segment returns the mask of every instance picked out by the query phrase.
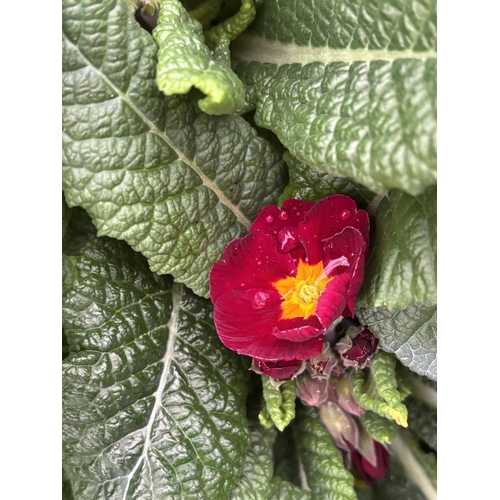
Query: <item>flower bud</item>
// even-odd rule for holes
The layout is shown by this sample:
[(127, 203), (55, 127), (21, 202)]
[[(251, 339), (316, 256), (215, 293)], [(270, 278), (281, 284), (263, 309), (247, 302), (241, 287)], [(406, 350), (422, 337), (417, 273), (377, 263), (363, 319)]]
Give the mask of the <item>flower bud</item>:
[(359, 431), (358, 426), (354, 418), (342, 409), (339, 404), (328, 400), (319, 407), (319, 412), (321, 420), (330, 433), (337, 447), (345, 451), (349, 452), (350, 446), (354, 449), (358, 448)]
[(328, 394), (328, 379), (320, 377), (313, 378), (308, 371), (304, 371), (296, 380), (297, 395), (305, 406), (319, 406), (327, 400)]
[(369, 362), (371, 356), (376, 352), (378, 345), (378, 341), (375, 337), (369, 330), (358, 327), (350, 327), (345, 336), (336, 344), (335, 348), (340, 354), (345, 365), (353, 367), (357, 369), (365, 367)]
[(374, 440), (375, 460), (373, 464), (359, 452), (351, 446), (351, 461), (352, 467), (368, 485), (372, 485), (374, 479), (382, 479), (388, 470), (389, 464), (389, 454), (386, 448), (380, 443)]
[(328, 379), (333, 370), (337, 364), (336, 354), (332, 351), (329, 343), (325, 342), (323, 345), (322, 352), (317, 356), (311, 359), (307, 363), (307, 368), (313, 379), (314, 378), (323, 378)]
[(290, 380), (304, 369), (303, 365), (304, 362), (300, 360), (278, 361), (270, 361), (254, 358), (251, 369), (256, 372), (270, 377), (277, 380), (283, 381)]
[(335, 387), (336, 395), (338, 403), (343, 409), (351, 414), (355, 415), (359, 417), (365, 413), (365, 410), (359, 406), (353, 395), (352, 388), (352, 384), (351, 379), (348, 373), (346, 373), (341, 376), (335, 379)]

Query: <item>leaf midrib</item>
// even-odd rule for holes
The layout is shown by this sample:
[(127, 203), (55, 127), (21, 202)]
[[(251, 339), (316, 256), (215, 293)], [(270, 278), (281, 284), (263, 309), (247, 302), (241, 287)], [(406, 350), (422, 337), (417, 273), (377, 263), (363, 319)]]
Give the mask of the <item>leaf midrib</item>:
[(275, 40), (267, 39), (261, 36), (244, 33), (231, 45), (231, 56), (236, 61), (268, 63), (280, 65), (299, 63), (304, 65), (315, 62), (331, 63), (338, 62), (352, 63), (357, 62), (369, 62), (377, 60), (392, 62), (401, 59), (415, 59), (423, 61), (437, 57), (437, 52), (433, 50), (423, 51), (416, 51), (409, 49), (395, 51), (384, 49), (380, 50), (362, 49), (333, 49), (329, 47), (314, 47), (310, 45), (300, 45), (293, 43), (286, 43)]
[(73, 43), (64, 33), (65, 41), (72, 46), (84, 60), (88, 66), (92, 68), (105, 82), (140, 118), (150, 128), (150, 132), (155, 134), (161, 138), (175, 152), (179, 159), (187, 165), (199, 176), (202, 181), (203, 185), (213, 191), (221, 203), (228, 207), (242, 225), (247, 229), (251, 227), (251, 222), (243, 213), (239, 207), (232, 202), (224, 193), (195, 163), (182, 153), (182, 152), (163, 131), (159, 130), (154, 123), (150, 121), (147, 117), (129, 98), (127, 94), (123, 92), (98, 68), (82, 53), (78, 46)]

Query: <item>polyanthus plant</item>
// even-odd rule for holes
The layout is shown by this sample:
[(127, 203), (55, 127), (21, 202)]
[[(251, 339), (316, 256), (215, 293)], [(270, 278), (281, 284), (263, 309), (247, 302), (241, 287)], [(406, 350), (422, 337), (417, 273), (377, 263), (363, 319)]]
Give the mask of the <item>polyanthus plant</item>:
[(63, 0), (63, 344), (63, 497), (76, 499), (199, 498), (222, 499), (401, 499), (436, 498), (436, 165), (435, 142), (436, 7), (434, 1), (321, 0), (313, 4), (280, 0), (161, 0)]

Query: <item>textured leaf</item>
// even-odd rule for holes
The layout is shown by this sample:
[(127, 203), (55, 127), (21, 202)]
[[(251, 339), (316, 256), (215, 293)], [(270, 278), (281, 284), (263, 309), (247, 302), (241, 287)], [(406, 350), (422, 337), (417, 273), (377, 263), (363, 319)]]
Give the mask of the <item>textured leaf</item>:
[(365, 209), (368, 203), (374, 196), (372, 192), (365, 188), (345, 178), (333, 177), (326, 173), (311, 169), (295, 158), (288, 151), (283, 156), (289, 168), (289, 183), (280, 197), (278, 201), (280, 205), (286, 198), (298, 198), (310, 201), (318, 201), (323, 198), (333, 194), (343, 194), (351, 197), (356, 201), (358, 208)]
[(297, 420), (294, 424), (294, 432), (298, 450), (304, 467), (308, 485), (312, 489), (312, 500), (357, 500), (356, 494), (353, 487), (354, 479), (351, 473), (344, 467), (342, 455), (339, 449), (334, 445), (330, 435), (318, 417), (317, 408), (300, 406), (297, 411)]
[(410, 429), (433, 450), (437, 451), (437, 410), (414, 398), (410, 397), (405, 403), (408, 410), (408, 420)]
[(77, 279), (77, 271), (72, 261), (72, 259), (64, 254), (62, 254), (62, 296), (66, 295), (71, 289), (75, 280)]
[(73, 491), (72, 493), (71, 483), (63, 468), (62, 473), (62, 500), (74, 500)]
[(230, 500), (267, 500), (270, 490), (270, 484), (273, 474), (273, 462), (271, 456), (271, 447), (276, 436), (276, 428), (267, 429), (262, 426), (257, 419), (249, 422), (250, 434), (250, 442), (248, 447), (242, 475), (239, 481), (231, 495)]
[[(295, 381), (289, 381), (280, 385), (278, 389), (273, 386), (270, 377), (262, 376), (263, 396), (266, 403), (266, 409), (269, 416), (277, 428), (281, 431), (286, 427), (295, 416), (295, 402), (296, 396)], [(264, 425), (267, 420), (265, 414), (260, 420)]]
[[(214, 26), (206, 33), (207, 42), (214, 44), (218, 44), (222, 40), (234, 41), (239, 34), (243, 32), (254, 19), (256, 12), (254, 2), (253, 0), (241, 0), (241, 5), (239, 10), (236, 14)], [(244, 102), (244, 92), (243, 90), (242, 106)]]
[(190, 16), (178, 0), (163, 0), (160, 6), (157, 26), (153, 31), (153, 36), (159, 47), (156, 81), (159, 89), (166, 95), (185, 94), (194, 86), (207, 96), (197, 102), (199, 106), (205, 113), (218, 115), (233, 112), (244, 105), (244, 93), (243, 84), (230, 68), (229, 51), (229, 43), (228, 39), (223, 39), (215, 51), (211, 52), (205, 43), (201, 24)]
[(394, 187), (415, 195), (436, 182), (436, 0), (421, 0), (415, 3), (408, 0), (319, 0), (312, 4), (306, 1), (267, 0), (258, 8), (255, 23), (232, 45), (232, 54), (236, 61), (235, 70), (245, 85), (248, 109), (256, 107), (256, 124), (273, 130), (292, 155), (307, 165), (341, 177), (348, 177), (380, 194)]
[(398, 391), (397, 382), (395, 371), (396, 359), (391, 355), (380, 350), (374, 357), (372, 361), (372, 368), (368, 370), (362, 370), (352, 371), (351, 375), (353, 391), (353, 395), (360, 406), (366, 409), (374, 412), (381, 416), (394, 421), (399, 425), (407, 428), (407, 410), (404, 404), (401, 403), (402, 399), (401, 393)]
[(414, 304), (402, 310), (383, 307), (372, 309), (356, 308), (356, 314), (361, 322), (366, 325), (380, 341), (380, 345), (385, 351), (394, 353), (401, 363), (420, 375), (426, 376), (433, 380), (437, 380), (437, 306), (433, 304)]
[(280, 477), (274, 477), (271, 483), (271, 490), (267, 500), (311, 500), (312, 497), (310, 492), (298, 487), (290, 482), (282, 480)]
[(414, 303), (437, 303), (437, 267), (436, 198), (437, 190), (435, 185), (419, 196), (413, 197), (400, 191), (392, 191), (381, 202), (375, 214), (375, 236), (372, 242), (365, 275), (365, 281), (358, 297), (358, 307), (373, 308), (384, 306), (394, 309), (404, 309)]
[(131, 250), (124, 242), (90, 236), (78, 260), (79, 280), (63, 300), (63, 325), (72, 351), (63, 363), (63, 465), (71, 480), (76, 499), (149, 499), (153, 497), (165, 499), (226, 498), (234, 487), (243, 465), (248, 439), (245, 405), (248, 377), (239, 357), (222, 346), (215, 333), (210, 302), (195, 296), (181, 285), (151, 272), (145, 259)]
[(190, 96), (164, 96), (157, 89), (155, 79), (157, 48), (150, 35), (141, 28), (123, 2), (115, 0), (63, 0), (63, 187), (69, 207), (79, 205), (87, 210), (100, 234), (123, 239), (148, 258), (151, 269), (162, 274), (169, 273), (200, 295), (208, 296), (208, 272), (213, 262), (219, 258), (228, 242), (244, 234), (261, 208), (276, 201), (284, 182), (284, 165), (269, 143), (258, 136), (245, 120), (236, 115), (209, 116), (202, 112)]
[(399, 428), (396, 423), (371, 411), (367, 411), (361, 418), (361, 421), (364, 427), (370, 436), (377, 441), (383, 443), (390, 444), (396, 435)]

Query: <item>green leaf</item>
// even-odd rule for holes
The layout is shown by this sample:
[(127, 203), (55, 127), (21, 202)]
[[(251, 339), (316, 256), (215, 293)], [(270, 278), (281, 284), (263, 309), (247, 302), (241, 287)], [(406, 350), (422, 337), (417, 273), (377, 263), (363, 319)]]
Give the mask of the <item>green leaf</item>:
[(298, 198), (310, 201), (318, 201), (323, 198), (333, 194), (343, 194), (351, 197), (356, 201), (358, 208), (364, 209), (374, 196), (372, 192), (365, 188), (345, 178), (335, 177), (323, 172), (317, 171), (308, 167), (303, 163), (299, 161), (288, 152), (286, 152), (283, 157), (289, 168), (289, 183), (280, 197), (277, 203), (281, 204), (285, 199), (292, 198)]
[(63, 468), (62, 473), (62, 500), (74, 500), (73, 491), (72, 493), (71, 483)]
[(351, 376), (354, 397), (360, 406), (390, 420), (394, 420), (400, 426), (407, 427), (407, 410), (404, 404), (401, 403), (402, 397), (398, 389), (396, 375), (395, 371), (396, 361), (395, 357), (381, 350), (379, 350), (372, 360), (372, 369), (352, 371)]
[(385, 0), (338, 0), (333, 7), (331, 0), (317, 0), (313, 5), (305, 0), (291, 3), (287, 0), (268, 0), (258, 9), (255, 23), (232, 44), (232, 56), (238, 62), (233, 66), (245, 85), (247, 104), (245, 109), (256, 108), (256, 124), (272, 129), (292, 155), (310, 167), (325, 171), (337, 177), (348, 177), (377, 193), (394, 188), (416, 195), (436, 182), (436, 0), (422, 0), (418, 2)]
[(131, 250), (124, 242), (90, 236), (78, 260), (79, 279), (63, 300), (63, 325), (72, 351), (63, 363), (63, 466), (71, 479), (75, 498), (81, 500), (100, 498), (112, 499), (167, 498), (227, 498), (233, 489), (242, 469), (249, 437), (245, 413), (248, 373), (242, 366), (241, 358), (221, 345), (214, 328), (211, 304), (170, 279), (150, 272), (146, 259)]
[(211, 52), (205, 43), (201, 24), (190, 16), (178, 0), (163, 0), (160, 6), (157, 26), (153, 31), (153, 37), (159, 47), (156, 80), (158, 87), (165, 95), (187, 94), (194, 86), (207, 96), (198, 101), (199, 108), (209, 114), (219, 115), (233, 112), (244, 105), (244, 93), (243, 84), (230, 68), (229, 47), (229, 40), (222, 38), (219, 42), (215, 51)]
[(229, 500), (267, 500), (270, 487), (270, 482), (273, 475), (273, 462), (271, 456), (271, 447), (276, 436), (276, 428), (267, 429), (262, 426), (256, 418), (249, 421), (250, 437), (250, 442), (247, 451), (242, 474), (239, 481), (231, 495)]
[[(216, 45), (222, 40), (232, 41), (236, 39), (250, 24), (254, 20), (256, 12), (254, 2), (253, 0), (241, 0), (241, 6), (238, 12), (234, 15), (211, 28), (206, 34), (207, 41), (212, 44)], [(244, 90), (242, 90), (242, 106), (244, 103)]]
[(272, 479), (271, 485), (271, 490), (266, 500), (311, 500), (312, 497), (310, 492), (298, 487), (291, 483), (282, 479), (278, 475)]
[(408, 420), (410, 429), (433, 450), (437, 451), (437, 410), (428, 406), (423, 402), (415, 398), (411, 397), (405, 402), (408, 410)]
[(372, 309), (383, 306), (393, 309), (404, 309), (415, 303), (437, 303), (437, 221), (436, 186), (427, 189), (421, 196), (413, 197), (400, 191), (391, 191), (380, 203), (375, 215), (375, 237), (371, 243), (371, 248), (365, 275), (365, 281), (358, 297), (357, 306)]
[(361, 323), (367, 326), (379, 340), (381, 346), (385, 351), (394, 353), (401, 363), (420, 375), (426, 376), (433, 380), (437, 380), (437, 306), (433, 304), (420, 304), (416, 303), (402, 310), (383, 307), (372, 309), (357, 308), (356, 313)]
[(371, 411), (367, 411), (361, 418), (361, 422), (368, 433), (372, 438), (381, 443), (385, 443), (390, 444), (398, 432), (399, 427), (395, 422), (390, 420)]
[[(281, 431), (286, 427), (295, 416), (295, 402), (296, 396), (295, 381), (289, 381), (281, 384), (277, 390), (271, 382), (270, 376), (262, 376), (263, 396), (266, 403), (266, 407), (267, 413), (277, 428)], [(260, 418), (264, 426), (268, 420), (264, 412)]]
[(66, 232), (67, 228), (67, 227), (71, 218), (72, 213), (72, 209), (69, 208), (66, 202), (64, 196), (64, 192), (62, 195), (62, 234), (63, 238)]
[(66, 295), (71, 289), (75, 280), (76, 280), (78, 276), (76, 267), (73, 263), (72, 259), (64, 254), (62, 254), (62, 296)]
[(357, 500), (354, 488), (354, 479), (352, 475), (344, 466), (341, 452), (333, 443), (330, 435), (320, 420), (316, 408), (300, 406), (297, 411), (297, 420), (294, 424), (294, 432), (295, 438), (306, 476), (308, 485), (312, 492), (312, 500)]
[(124, 3), (113, 0), (63, 0), (63, 188), (69, 206), (81, 206), (88, 211), (99, 234), (124, 240), (148, 258), (151, 269), (161, 274), (170, 274), (200, 295), (208, 296), (208, 273), (214, 261), (220, 258), (226, 245), (235, 238), (243, 236), (262, 207), (276, 201), (284, 186), (285, 165), (268, 142), (258, 136), (245, 120), (237, 115), (209, 116), (202, 112), (190, 96), (164, 96), (157, 88), (155, 80), (157, 48), (150, 35), (140, 27)]

